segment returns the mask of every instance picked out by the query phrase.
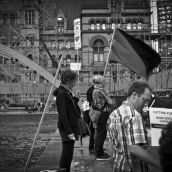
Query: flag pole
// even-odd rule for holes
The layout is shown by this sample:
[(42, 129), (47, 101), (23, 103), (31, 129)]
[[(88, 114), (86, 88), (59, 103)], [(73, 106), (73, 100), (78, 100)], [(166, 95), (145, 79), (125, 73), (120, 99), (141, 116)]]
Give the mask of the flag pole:
[(40, 129), (44, 118), (45, 116), (45, 114), (47, 110), (48, 105), (53, 89), (56, 82), (56, 79), (58, 75), (60, 70), (63, 57), (63, 55), (60, 60), (60, 62), (55, 75), (52, 86), (51, 87), (48, 98), (47, 99), (46, 104), (44, 108), (44, 110), (41, 117), (38, 128), (37, 129), (36, 134), (35, 134), (33, 142), (31, 148), (27, 161), (25, 165), (24, 172), (25, 172), (31, 157), (34, 147), (34, 145), (38, 135)]
[[(111, 41), (109, 50), (108, 55), (106, 62), (105, 68), (104, 71), (104, 78), (106, 73), (108, 62), (109, 62), (109, 58), (110, 54), (113, 41), (115, 33), (116, 27), (115, 27), (113, 32)], [(115, 40), (114, 39), (114, 41), (115, 41)]]

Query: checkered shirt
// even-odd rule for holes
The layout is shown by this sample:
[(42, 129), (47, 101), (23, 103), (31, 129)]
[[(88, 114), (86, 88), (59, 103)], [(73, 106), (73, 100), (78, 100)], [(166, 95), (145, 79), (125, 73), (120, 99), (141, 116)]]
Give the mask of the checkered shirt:
[(133, 145), (138, 144), (142, 146), (147, 152), (148, 150), (148, 144), (146, 131), (144, 127), (142, 122), (142, 118), (139, 112), (138, 112), (132, 108), (125, 102), (123, 102), (123, 104), (117, 109), (112, 112), (109, 117), (108, 125), (109, 133), (111, 137), (111, 140), (113, 144), (114, 165), (114, 172), (148, 172), (149, 170), (147, 164), (140, 160), (135, 156), (129, 152), (128, 147), (128, 145)]

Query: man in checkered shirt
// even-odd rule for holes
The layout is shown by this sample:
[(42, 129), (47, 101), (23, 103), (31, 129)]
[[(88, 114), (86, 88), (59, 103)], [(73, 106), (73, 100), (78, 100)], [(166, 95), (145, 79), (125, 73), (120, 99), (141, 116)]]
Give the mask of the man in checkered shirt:
[(149, 172), (148, 164), (150, 164), (159, 167), (158, 161), (150, 155), (148, 145), (147, 134), (143, 124), (141, 113), (142, 113), (143, 107), (147, 105), (151, 99), (152, 91), (148, 84), (144, 82), (140, 81), (136, 81), (129, 87), (127, 98), (118, 109), (115, 110), (110, 114), (108, 124), (111, 140), (113, 144), (114, 165), (113, 172)]

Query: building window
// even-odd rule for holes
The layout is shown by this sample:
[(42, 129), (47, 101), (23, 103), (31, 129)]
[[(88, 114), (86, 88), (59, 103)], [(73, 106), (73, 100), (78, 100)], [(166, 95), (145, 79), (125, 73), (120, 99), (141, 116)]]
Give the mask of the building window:
[(51, 43), (51, 48), (54, 49), (56, 48), (56, 43), (57, 42), (53, 41)]
[(96, 29), (99, 30), (101, 29), (101, 26), (99, 21), (97, 21), (96, 24)]
[(34, 46), (34, 36), (27, 36), (26, 39), (26, 46)]
[(138, 29), (141, 30), (142, 28), (142, 23), (138, 23)]
[(101, 40), (100, 39), (96, 40), (93, 44), (93, 50), (94, 62), (103, 61), (104, 61), (104, 42)]
[(63, 48), (64, 46), (64, 41), (59, 41), (58, 44), (59, 49)]
[(115, 29), (115, 25), (117, 24), (113, 23), (112, 22), (111, 27), (113, 30)]
[(94, 21), (91, 21), (90, 24), (90, 28), (91, 30), (95, 30), (95, 26)]
[(71, 48), (71, 42), (69, 41), (66, 42), (66, 47), (67, 49)]
[(34, 10), (26, 10), (25, 13), (25, 24), (28, 25), (34, 25), (35, 24), (34, 19), (35, 21), (35, 15)]
[(7, 41), (6, 37), (1, 37), (0, 42), (2, 43), (0, 44), (7, 45)]
[(141, 19), (138, 19), (137, 27), (140, 31), (143, 27), (144, 19), (143, 18), (139, 18)]
[(58, 32), (64, 32), (64, 19), (61, 17), (59, 17), (58, 20), (58, 24), (57, 29), (58, 27)]
[(67, 64), (70, 64), (71, 60), (71, 57), (68, 53), (66, 56), (66, 60)]
[(133, 19), (132, 24), (132, 29), (135, 30), (137, 29), (137, 19)]
[(131, 23), (127, 23), (127, 29), (130, 30), (131, 30)]
[(106, 22), (104, 21), (102, 21), (102, 29), (105, 30), (106, 28)]
[(15, 24), (16, 17), (15, 14), (11, 14), (10, 17), (10, 24)]

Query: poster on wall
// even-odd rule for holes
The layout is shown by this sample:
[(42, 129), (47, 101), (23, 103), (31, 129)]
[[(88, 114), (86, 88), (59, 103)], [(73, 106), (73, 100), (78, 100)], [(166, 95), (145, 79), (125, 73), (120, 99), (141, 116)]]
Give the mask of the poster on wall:
[(159, 140), (161, 136), (161, 132), (163, 128), (165, 128), (168, 122), (171, 121), (172, 121), (172, 109), (162, 108), (150, 108), (149, 111), (150, 120), (151, 130), (151, 146), (159, 146)]
[(80, 23), (80, 19), (78, 18), (79, 19), (75, 19), (74, 22), (74, 42), (75, 48), (76, 50), (81, 48), (81, 34)]

